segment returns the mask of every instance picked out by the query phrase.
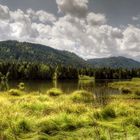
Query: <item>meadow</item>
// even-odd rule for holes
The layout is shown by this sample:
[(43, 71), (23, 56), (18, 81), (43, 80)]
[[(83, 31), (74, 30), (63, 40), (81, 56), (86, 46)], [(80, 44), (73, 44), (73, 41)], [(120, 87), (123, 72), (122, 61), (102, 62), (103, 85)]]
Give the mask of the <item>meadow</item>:
[(140, 140), (140, 100), (139, 102), (140, 96), (139, 92), (140, 90), (140, 79), (135, 78), (131, 81), (110, 83), (109, 86), (116, 89), (120, 90), (120, 95), (112, 95), (108, 97), (108, 102), (104, 105), (99, 104), (98, 99), (104, 97), (98, 97), (93, 93), (88, 92), (84, 90), (78, 90), (68, 94), (57, 88), (53, 88), (49, 90), (44, 93), (38, 92), (29, 92), (25, 91), (25, 88), (23, 83), (20, 84), (17, 89), (11, 89), (0, 93), (0, 140), (64, 140), (128, 140)]

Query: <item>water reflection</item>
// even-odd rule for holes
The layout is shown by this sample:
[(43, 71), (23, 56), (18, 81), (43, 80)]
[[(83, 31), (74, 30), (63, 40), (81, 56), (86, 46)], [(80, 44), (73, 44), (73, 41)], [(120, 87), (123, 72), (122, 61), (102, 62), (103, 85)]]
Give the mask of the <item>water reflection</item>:
[(109, 88), (105, 87), (98, 87), (95, 89), (96, 103), (102, 106), (104, 106), (108, 104), (109, 100), (110, 91)]
[[(106, 101), (100, 101), (102, 96), (105, 100), (110, 94), (117, 94), (120, 92), (117, 90), (111, 89), (107, 87), (108, 82), (111, 82), (107, 80), (96, 80), (98, 81), (90, 80), (82, 80), (78, 81), (70, 80), (63, 80), (61, 81), (28, 81), (24, 81), (27, 93), (28, 92), (32, 92), (37, 91), (42, 93), (46, 93), (47, 91), (48, 90), (52, 88), (59, 88), (64, 92), (69, 94), (76, 90), (86, 90), (96, 95), (96, 97), (100, 100), (98, 101), (102, 102), (104, 105)], [(17, 86), (20, 82), (24, 82), (22, 81), (20, 81), (16, 82), (13, 81), (9, 82), (9, 88), (17, 88)]]

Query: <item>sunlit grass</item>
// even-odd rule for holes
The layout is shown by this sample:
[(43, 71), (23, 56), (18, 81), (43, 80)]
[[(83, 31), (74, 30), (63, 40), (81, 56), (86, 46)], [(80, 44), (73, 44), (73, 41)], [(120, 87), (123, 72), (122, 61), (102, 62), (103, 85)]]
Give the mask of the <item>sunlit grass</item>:
[(88, 76), (84, 75), (79, 75), (79, 80), (94, 80), (96, 78)]
[(9, 92), (1, 92), (0, 97), (0, 139), (5, 140), (13, 140), (26, 139), (33, 140), (56, 139), (89, 139), (106, 140), (110, 139), (113, 140), (131, 138), (135, 139), (139, 137), (140, 123), (140, 104), (139, 100), (134, 100), (118, 98), (114, 97), (110, 103), (103, 107), (96, 106), (95, 101), (96, 99), (93, 93), (90, 93), (86, 91), (76, 91), (70, 94), (64, 94), (61, 90), (57, 89), (50, 89), (46, 94), (32, 93), (27, 93), (16, 95), (18, 94), (9, 94)]

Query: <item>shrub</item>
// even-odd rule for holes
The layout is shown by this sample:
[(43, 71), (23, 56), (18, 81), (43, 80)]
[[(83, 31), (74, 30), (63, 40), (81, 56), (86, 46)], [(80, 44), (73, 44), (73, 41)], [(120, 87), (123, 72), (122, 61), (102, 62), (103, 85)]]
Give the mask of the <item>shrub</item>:
[(52, 96), (58, 96), (63, 94), (63, 93), (60, 89), (56, 88), (53, 88), (47, 91), (48, 96), (49, 95)]
[(103, 118), (106, 119), (111, 118), (115, 118), (116, 117), (116, 113), (114, 109), (112, 107), (108, 106), (106, 106), (102, 111), (101, 113)]
[(9, 94), (15, 96), (19, 96), (23, 94), (23, 92), (17, 89), (10, 89), (9, 92)]

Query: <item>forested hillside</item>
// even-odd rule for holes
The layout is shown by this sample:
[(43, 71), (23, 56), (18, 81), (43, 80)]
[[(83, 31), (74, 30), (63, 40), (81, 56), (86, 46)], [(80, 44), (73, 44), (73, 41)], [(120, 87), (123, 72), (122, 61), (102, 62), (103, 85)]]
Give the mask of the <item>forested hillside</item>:
[(54, 66), (61, 64), (62, 65), (67, 66), (71, 66), (79, 68), (82, 67), (87, 67), (88, 65), (86, 61), (75, 54), (70, 52), (57, 50), (50, 47), (38, 44), (28, 43), (24, 42), (10, 41), (3, 41), (1, 42), (0, 43), (0, 60), (8, 60), (23, 61), (31, 62), (38, 63), (36, 62), (47, 64)]
[(135, 61), (135, 60), (123, 57), (119, 56), (121, 57), (115, 57), (105, 58), (93, 59), (89, 59), (87, 62), (93, 66), (93, 67), (98, 68), (104, 68), (102, 67), (111, 68), (122, 68), (129, 69), (136, 68), (140, 68), (140, 62)]

